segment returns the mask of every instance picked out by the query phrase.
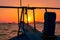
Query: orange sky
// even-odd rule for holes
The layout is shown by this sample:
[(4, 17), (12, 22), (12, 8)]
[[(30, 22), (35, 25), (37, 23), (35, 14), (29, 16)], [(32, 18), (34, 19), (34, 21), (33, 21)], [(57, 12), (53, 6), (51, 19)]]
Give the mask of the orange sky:
[[(59, 5), (60, 1), (60, 0), (48, 0), (50, 1), (46, 0), (22, 0), (22, 6), (28, 6), (29, 3), (29, 6), (39, 6), (42, 7), (40, 6), (45, 7), (60, 7)], [(0, 8), (0, 22), (18, 22), (18, 19), (17, 16), (18, 18), (17, 13), (17, 9), (4, 9)], [(19, 0), (0, 0), (0, 6), (19, 6), (20, 4), (19, 5)], [(43, 22), (44, 20), (44, 10), (36, 9), (35, 11), (36, 15), (35, 13), (36, 19), (36, 21), (40, 21)], [(51, 11), (56, 12), (57, 16), (57, 19), (55, 20), (60, 21), (60, 10), (53, 10)], [(29, 20), (33, 21), (33, 17), (32, 12), (31, 10), (28, 11), (29, 19)], [(52, 10), (47, 10), (50, 11)], [(25, 18), (26, 18), (26, 17), (25, 16)]]

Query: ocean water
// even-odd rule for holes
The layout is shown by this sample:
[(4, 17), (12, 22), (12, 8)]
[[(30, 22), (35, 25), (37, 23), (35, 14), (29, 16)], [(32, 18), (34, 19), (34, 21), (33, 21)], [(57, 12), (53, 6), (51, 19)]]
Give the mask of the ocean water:
[[(18, 24), (7, 24), (3, 23), (5, 24), (0, 24), (0, 40), (7, 40), (15, 36), (17, 36), (18, 26)], [(41, 32), (43, 31), (44, 25), (43, 23), (37, 23), (36, 25), (36, 29)], [(55, 34), (56, 35), (60, 35), (60, 23), (58, 23), (57, 25), (56, 23)], [(33, 23), (29, 24), (34, 28), (34, 24)]]
[(5, 24), (0, 24), (0, 39), (3, 40), (7, 40), (17, 35), (18, 25), (16, 24), (7, 24), (3, 23)]

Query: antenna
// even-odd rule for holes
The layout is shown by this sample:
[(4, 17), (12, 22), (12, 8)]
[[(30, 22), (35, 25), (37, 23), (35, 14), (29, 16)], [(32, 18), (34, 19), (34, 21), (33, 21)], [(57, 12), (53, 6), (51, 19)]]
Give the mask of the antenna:
[(29, 8), (29, 3), (28, 6)]
[(22, 0), (20, 0), (20, 6), (22, 6)]

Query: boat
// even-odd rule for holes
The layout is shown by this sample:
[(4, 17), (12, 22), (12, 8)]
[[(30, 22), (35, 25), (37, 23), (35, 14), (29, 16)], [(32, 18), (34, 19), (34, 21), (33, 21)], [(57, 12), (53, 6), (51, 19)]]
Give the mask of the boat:
[[(12, 6), (0, 6), (0, 8), (15, 8), (18, 9), (17, 11), (18, 11), (18, 25), (19, 25), (19, 29), (18, 30), (17, 36), (14, 37), (8, 40), (46, 40), (45, 38), (43, 39), (43, 37), (47, 37), (47, 40), (50, 38), (51, 40), (52, 38), (56, 40), (60, 40), (60, 37), (59, 36), (56, 36), (53, 34), (54, 36), (49, 37), (49, 35), (46, 36), (43, 36), (43, 33), (42, 33), (36, 29), (36, 26), (35, 26), (35, 16), (34, 15), (35, 14), (34, 11), (35, 9), (45, 9), (45, 12), (48, 12), (47, 9), (57, 9), (57, 10), (60, 9), (60, 8), (54, 8), (54, 7), (24, 7), (24, 6), (21, 6), (21, 7), (12, 7)], [(33, 10), (33, 16), (34, 16), (34, 28), (33, 29), (31, 25), (28, 24), (28, 20), (27, 20), (27, 23), (24, 22), (24, 9), (26, 12), (27, 17), (29, 16), (27, 14), (29, 14), (27, 13), (27, 10), (31, 9), (30, 10)], [(19, 8), (22, 8), (22, 12), (21, 12), (21, 18), (19, 19)], [(20, 31), (19, 31), (20, 30), (20, 26), (23, 29), (23, 33), (20, 36), (19, 33)], [(23, 16), (23, 21), (21, 21), (22, 20), (22, 16)], [(19, 20), (20, 20), (20, 23)], [(53, 16), (52, 16), (53, 17)], [(28, 19), (28, 18), (27, 18)]]

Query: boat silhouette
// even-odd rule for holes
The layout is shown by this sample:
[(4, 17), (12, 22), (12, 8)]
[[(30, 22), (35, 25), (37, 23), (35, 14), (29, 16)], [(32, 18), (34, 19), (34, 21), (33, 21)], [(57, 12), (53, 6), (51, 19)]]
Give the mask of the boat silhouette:
[[(52, 13), (52, 12), (48, 12), (47, 9), (60, 9), (60, 8), (54, 8), (54, 7), (24, 7), (23, 5), (22, 7), (12, 7), (12, 6), (0, 6), (0, 8), (17, 8), (18, 10), (17, 11), (18, 11), (18, 25), (19, 25), (18, 35), (16, 37), (14, 37), (8, 40), (46, 40), (47, 37), (47, 40), (50, 40), (50, 39), (53, 40), (54, 39), (54, 40), (60, 40), (60, 37), (58, 37), (54, 35), (55, 32), (54, 31), (55, 31), (55, 20), (53, 18), (55, 18), (56, 16), (54, 17), (55, 14)], [(36, 29), (36, 25), (35, 25), (35, 15), (34, 15), (35, 14), (34, 11), (35, 9), (45, 9), (45, 11), (46, 13), (45, 13), (46, 15), (45, 15), (45, 18), (47, 18), (47, 19), (45, 19), (45, 23), (44, 22), (45, 26), (44, 27), (43, 33), (42, 33)], [(34, 28), (31, 25), (28, 24), (28, 20), (27, 20), (27, 23), (24, 22), (24, 9), (26, 12), (27, 17), (29, 16), (27, 14), (29, 13), (27, 13), (27, 10), (31, 9), (30, 10), (33, 10), (33, 15), (34, 17), (33, 18), (34, 18)], [(23, 21), (21, 21), (19, 22), (20, 19), (19, 19), (19, 8), (22, 8), (21, 17), (23, 16)], [(19, 35), (20, 26), (23, 29), (23, 34)], [(51, 17), (53, 21), (51, 21)], [(51, 30), (50, 27), (53, 29)], [(52, 13), (52, 14), (50, 14), (50, 13)], [(47, 13), (49, 13), (47, 14)], [(51, 15), (53, 15), (51, 16)], [(48, 20), (46, 21), (46, 20)], [(47, 28), (45, 29), (45, 28)], [(49, 32), (49, 31), (51, 31)], [(52, 38), (54, 38), (52, 39)], [(49, 15), (49, 16), (48, 15)], [(48, 17), (47, 17), (48, 16)], [(28, 18), (27, 18), (28, 19)], [(46, 24), (47, 23), (47, 24)], [(52, 27), (53, 27), (53, 28)], [(51, 32), (51, 33), (50, 33)], [(45, 37), (45, 38), (44, 38)]]

